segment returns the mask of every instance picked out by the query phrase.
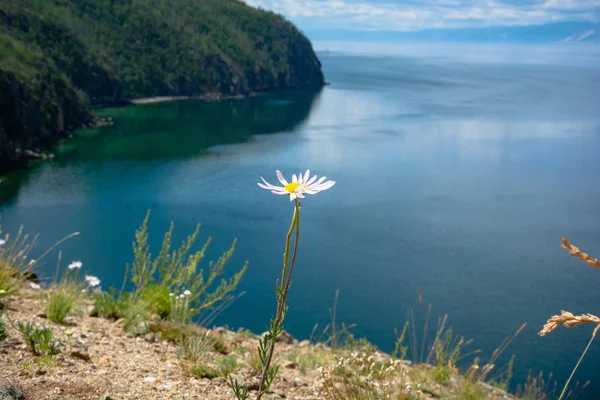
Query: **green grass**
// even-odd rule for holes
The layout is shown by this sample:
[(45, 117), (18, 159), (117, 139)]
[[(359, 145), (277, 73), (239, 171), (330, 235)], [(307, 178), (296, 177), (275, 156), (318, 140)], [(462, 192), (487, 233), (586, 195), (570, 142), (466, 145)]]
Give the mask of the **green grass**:
[(49, 290), (46, 294), (46, 314), (48, 319), (56, 323), (63, 324), (66, 318), (74, 309), (78, 305), (82, 298), (82, 292), (83, 286), (74, 282), (69, 282), (65, 281), (60, 283)]
[(23, 368), (25, 371), (32, 370), (41, 371), (45, 372), (51, 369), (60, 365), (59, 361), (57, 359), (54, 355), (47, 355), (43, 356), (37, 357), (31, 360), (27, 360), (23, 362)]
[(0, 309), (0, 341), (2, 341), (8, 338), (9, 336), (8, 331), (7, 333), (5, 322), (3, 318), (5, 311), (4, 309)]
[(287, 353), (285, 357), (289, 361), (297, 363), (299, 365), (299, 369), (302, 374), (306, 374), (307, 372), (312, 371), (320, 367), (327, 367), (335, 365), (337, 353), (330, 350), (327, 350), (323, 347), (312, 347), (295, 348), (294, 351)]
[(226, 356), (219, 360), (214, 367), (209, 366), (203, 363), (198, 363), (189, 368), (187, 371), (189, 374), (201, 378), (206, 378), (211, 379), (219, 377), (225, 377), (236, 371), (239, 367), (237, 362), (235, 358), (231, 356)]
[(208, 335), (204, 334), (194, 334), (186, 337), (182, 336), (178, 342), (177, 353), (178, 358), (185, 361), (196, 363), (204, 359), (206, 355), (206, 353), (212, 349), (214, 345), (214, 339)]
[(92, 299), (94, 304), (94, 308), (92, 312), (92, 316), (102, 317), (108, 319), (117, 320), (123, 317), (127, 306), (127, 296), (121, 295), (120, 297), (112, 287), (107, 294), (107, 292), (97, 291), (92, 294)]
[(14, 235), (2, 235), (2, 230), (0, 225), (0, 239), (6, 240), (0, 250), (0, 299), (16, 294), (27, 280), (27, 273), (32, 272), (32, 268), (36, 265), (35, 261), (29, 258), (30, 252), (37, 240), (37, 236), (31, 236), (25, 233), (22, 226)]
[(59, 341), (54, 340), (52, 331), (48, 328), (38, 328), (30, 322), (24, 323), (18, 322), (16, 327), (21, 334), (26, 345), (33, 355), (37, 356), (48, 355), (54, 355), (58, 354), (62, 345)]
[(262, 361), (259, 355), (256, 351), (252, 351), (247, 357), (245, 362), (253, 371), (259, 374), (262, 372), (262, 368), (263, 366)]

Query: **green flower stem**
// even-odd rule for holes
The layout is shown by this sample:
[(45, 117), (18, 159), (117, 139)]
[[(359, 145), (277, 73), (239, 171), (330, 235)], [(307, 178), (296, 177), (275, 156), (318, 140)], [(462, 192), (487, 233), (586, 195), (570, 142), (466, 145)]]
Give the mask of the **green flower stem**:
[[(281, 324), (285, 316), (287, 293), (289, 289), (291, 281), (291, 277), (295, 263), (299, 238), (300, 218), (300, 202), (295, 198), (295, 207), (291, 225), (286, 238), (286, 246), (284, 254), (284, 265), (282, 273), (281, 292), (278, 291), (278, 303), (277, 312), (274, 325), (278, 329), (270, 332), (269, 343), (269, 350), (262, 369), (262, 373), (257, 400), (260, 400), (266, 389), (265, 384), (272, 360), (274, 352), (277, 337), (280, 331)], [(291, 263), (289, 263), (289, 255), (291, 236), (295, 229), (296, 233)]]
[[(297, 254), (297, 248), (299, 239), (300, 223), (300, 204), (297, 198), (295, 201), (295, 215), (297, 215), (296, 222), (296, 234), (293, 252), (292, 260), (284, 292), (286, 297), (291, 281), (291, 277), (295, 263)], [(284, 299), (285, 301), (285, 296)]]
[(286, 237), (286, 245), (284, 253), (284, 267), (282, 271), (282, 275), (281, 282), (282, 286), (285, 282), (287, 277), (287, 272), (289, 253), (289, 249), (291, 240), (291, 236), (296, 226), (299, 214), (299, 208), (298, 201), (296, 198), (296, 203), (292, 220), (291, 224)]

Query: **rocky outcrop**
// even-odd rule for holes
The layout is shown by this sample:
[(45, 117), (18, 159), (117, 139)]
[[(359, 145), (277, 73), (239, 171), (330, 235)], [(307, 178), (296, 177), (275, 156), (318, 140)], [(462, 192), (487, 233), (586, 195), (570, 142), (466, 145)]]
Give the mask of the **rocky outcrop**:
[(44, 152), (49, 146), (65, 135), (68, 129), (90, 122), (93, 118), (87, 107), (78, 99), (77, 93), (60, 78), (50, 73), (46, 75), (38, 88), (32, 88), (18, 80), (15, 74), (0, 70), (0, 172), (21, 165), (28, 160), (49, 157)]

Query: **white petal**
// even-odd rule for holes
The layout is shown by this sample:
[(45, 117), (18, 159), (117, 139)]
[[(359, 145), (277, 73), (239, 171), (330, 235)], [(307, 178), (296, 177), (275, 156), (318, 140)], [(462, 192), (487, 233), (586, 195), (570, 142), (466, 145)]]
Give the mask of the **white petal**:
[(300, 173), (298, 178), (298, 182), (301, 183), (303, 182), (303, 177), (302, 173)]
[(305, 182), (306, 180), (307, 182), (310, 176), (310, 171), (311, 170), (307, 169), (304, 175)]
[(284, 188), (279, 186), (275, 186), (268, 183), (268, 182), (264, 182), (266, 183), (266, 185), (259, 183), (257, 183), (259, 187), (269, 190), (284, 190)]
[(273, 194), (280, 195), (285, 195), (289, 194), (286, 192), (282, 192), (273, 190), (271, 191)]
[(305, 196), (301, 193), (303, 192), (297, 192), (296, 194), (298, 198), (305, 198)]
[(329, 181), (322, 184), (317, 187), (317, 190), (321, 191), (324, 190), (331, 188), (335, 183), (335, 181)]
[(278, 186), (275, 186), (266, 181), (262, 176), (261, 179), (263, 181), (264, 185), (265, 185), (270, 188), (275, 188)]
[(292, 182), (298, 182), (297, 179), (297, 178), (296, 174), (293, 174), (292, 177)]
[(291, 201), (295, 200), (297, 196), (296, 193), (291, 193), (290, 196), (290, 201)]
[(307, 186), (311, 185), (317, 178), (317, 175), (314, 176), (307, 182), (306, 183)]
[(277, 169), (276, 173), (279, 180), (284, 186), (288, 184), (288, 183), (284, 178), (282, 173), (278, 170)]
[(322, 177), (317, 181), (308, 185), (309, 189), (318, 189), (319, 187), (326, 178), (327, 177)]

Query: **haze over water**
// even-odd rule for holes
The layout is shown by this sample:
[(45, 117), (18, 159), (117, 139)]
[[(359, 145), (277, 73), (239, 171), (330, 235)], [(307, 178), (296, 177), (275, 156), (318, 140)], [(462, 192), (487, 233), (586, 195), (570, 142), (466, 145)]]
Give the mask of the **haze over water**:
[[(170, 221), (175, 221), (176, 243), (201, 222), (201, 241), (213, 235), (209, 259), (215, 259), (237, 237), (239, 245), (228, 267), (231, 272), (249, 259), (250, 267), (240, 289), (247, 292), (214, 322), (263, 332), (274, 309), (274, 281), (280, 273), (281, 254), (292, 211), (290, 202), (257, 187), (260, 175), (274, 183), (276, 168), (288, 175), (308, 169), (338, 182), (332, 189), (303, 201), (300, 251), (291, 290), (287, 329), (298, 339), (308, 338), (315, 323), (325, 326), (336, 289), (340, 290), (337, 320), (358, 324), (352, 331), (389, 351), (394, 346), (394, 328), (402, 329), (408, 307), (422, 317), (416, 291), (420, 288), (435, 317), (447, 314), (455, 332), (475, 340), (472, 349), (483, 349), (484, 358), (525, 321), (529, 325), (508, 350), (501, 364), (517, 354), (515, 380), (524, 381), (529, 369), (551, 371), (563, 383), (589, 339), (591, 328), (561, 329), (542, 339), (536, 336), (547, 318), (563, 309), (578, 313), (600, 313), (600, 272), (568, 256), (559, 246), (562, 236), (592, 255), (600, 257), (600, 52), (592, 47), (472, 46), (374, 46), (362, 44), (317, 43), (326, 78), (331, 84), (318, 93), (291, 91), (220, 103), (180, 102), (98, 111), (115, 119), (115, 126), (81, 131), (77, 139), (61, 146), (57, 159), (11, 177), (0, 185), (0, 207), (3, 231), (14, 232), (20, 224), (40, 234), (39, 251), (74, 230), (82, 234), (61, 246), (64, 260), (81, 259), (89, 272), (100, 277), (104, 287), (120, 285), (126, 264), (132, 260), (132, 237), (148, 209), (153, 210), (150, 225), (154, 254)], [(593, 343), (574, 380), (595, 380), (580, 399), (600, 398), (600, 343)], [(56, 264), (48, 258), (43, 271), (49, 278)]]

